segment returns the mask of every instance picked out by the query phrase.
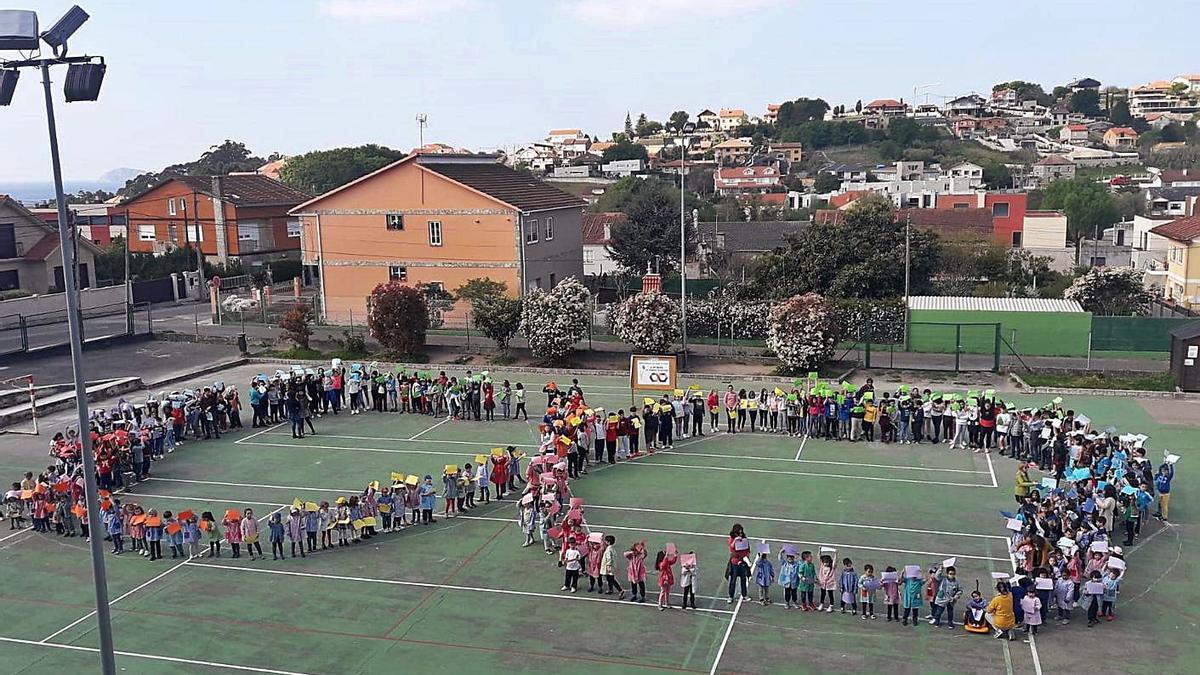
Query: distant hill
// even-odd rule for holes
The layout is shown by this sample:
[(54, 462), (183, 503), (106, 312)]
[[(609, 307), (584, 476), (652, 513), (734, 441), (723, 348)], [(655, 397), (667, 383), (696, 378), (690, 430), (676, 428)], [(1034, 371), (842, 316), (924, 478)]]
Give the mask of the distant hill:
[(100, 176), (97, 181), (102, 184), (117, 187), (121, 187), (129, 180), (146, 172), (144, 170), (125, 167), (120, 167), (109, 170)]

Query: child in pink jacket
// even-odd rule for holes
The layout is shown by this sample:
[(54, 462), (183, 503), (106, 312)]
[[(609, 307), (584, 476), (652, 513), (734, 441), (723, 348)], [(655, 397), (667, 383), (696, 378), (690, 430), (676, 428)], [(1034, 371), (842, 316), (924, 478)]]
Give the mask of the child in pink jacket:
[(645, 561), (647, 555), (644, 542), (638, 542), (629, 550), (623, 553), (627, 560), (627, 573), (631, 588), (631, 601), (645, 602), (645, 581), (647, 575)]

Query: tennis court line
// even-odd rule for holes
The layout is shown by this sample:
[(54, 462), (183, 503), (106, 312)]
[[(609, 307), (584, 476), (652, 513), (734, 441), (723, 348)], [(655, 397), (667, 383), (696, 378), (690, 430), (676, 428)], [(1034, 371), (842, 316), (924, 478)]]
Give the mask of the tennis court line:
[[(297, 671), (288, 671), (218, 662), (197, 660), (136, 652), (114, 650), (114, 654), (127, 657), (217, 668), (277, 675), (312, 675)], [(55, 643), (50, 643), (0, 636), (0, 641), (9, 643), (93, 653), (99, 653), (99, 648)]]
[(988, 467), (988, 471), (992, 483), (992, 487), (994, 488), (998, 487), (998, 484), (995, 473), (991, 456), (991, 453), (986, 453), (985, 455)]
[[(853, 475), (834, 474), (700, 465), (680, 465), (660, 463), (639, 462), (644, 465), (707, 470), (717, 469), (730, 471), (849, 479), (888, 482), (895, 482), (950, 486), (993, 488), (990, 484), (965, 483), (942, 481), (895, 478), (869, 477)], [(268, 447), (285, 447), (293, 450), (302, 448), (395, 454), (420, 454), (461, 457), (469, 453), (428, 450), (408, 450), (367, 447), (348, 447), (306, 443), (299, 445), (253, 441), (246, 444)], [(707, 453), (682, 453), (675, 451), (658, 451), (652, 455), (642, 455), (647, 458), (654, 456), (671, 454), (735, 460), (760, 458), (732, 455), (718, 455)], [(903, 469), (925, 471), (964, 471), (931, 468), (844, 463), (848, 466), (870, 468)], [(496, 447), (496, 444), (468, 441), (441, 441), (421, 439), (420, 443), (444, 443), (483, 447)], [(783, 458), (761, 458), (792, 463), (796, 462)], [(828, 463), (824, 461), (812, 461), (812, 463)], [(401, 443), (407, 439), (395, 439)], [(811, 460), (800, 460), (803, 464)], [(973, 474), (985, 472), (969, 471)]]
[[(994, 534), (985, 534), (863, 524), (746, 515), (742, 514), (713, 513), (593, 504), (585, 502), (584, 509), (588, 509), (656, 513), (702, 517), (809, 525), (888, 531), (893, 531), (922, 534), (1004, 540), (1007, 547), (1007, 539)], [(148, 479), (163, 482), (178, 482), (202, 485), (213, 485), (280, 490), (293, 490), (303, 492), (312, 492), (349, 493), (357, 490), (328, 487), (269, 485), (231, 482), (157, 478)], [(146, 497), (161, 497), (203, 501), (222, 501), (216, 499), (147, 494)], [(234, 499), (224, 501), (272, 506), (278, 503), (258, 502), (246, 502)]]
[(794, 461), (800, 462), (801, 454), (808, 438), (806, 433), (802, 438), (800, 445), (798, 449), (794, 458)]
[(288, 423), (287, 420), (261, 429), (247, 436), (238, 439), (234, 441), (234, 444), (241, 444), (250, 441), (250, 440), (259, 436), (270, 432)]
[[(800, 544), (818, 547), (823, 546), (841, 549), (876, 551), (913, 555), (933, 556), (940, 560), (951, 557), (989, 561), (1005, 561), (1009, 559), (995, 557), (946, 552), (939, 552), (869, 546), (862, 546), (838, 543), (797, 540), (789, 540), (767, 538), (766, 541), (781, 544)], [(724, 533), (699, 532), (641, 527), (633, 527), (610, 525), (603, 525), (591, 522), (590, 527), (600, 531), (613, 530), (714, 538), (727, 539), (728, 535)], [(512, 522), (514, 518), (498, 518), (487, 516), (478, 516), (460, 515), (456, 518), (474, 520)]]
[(440, 421), (415, 434), (406, 440), (412, 441), (416, 440), (425, 434), (450, 421), (451, 417), (446, 417)]
[(744, 602), (744, 598), (739, 597), (736, 605), (728, 624), (708, 675), (715, 675), (725, 650), (730, 637), (739, 612)]
[[(109, 607), (176, 571), (186, 564), (191, 558), (186, 558), (181, 562), (176, 564), (156, 576), (108, 602)], [(96, 609), (40, 640), (39, 644), (49, 644), (49, 640), (54, 638), (97, 614)], [(273, 511), (257, 520), (261, 522), (286, 507), (281, 505)], [(207, 552), (201, 552), (201, 558)], [(270, 506), (275, 504), (265, 504)]]
[[(235, 565), (203, 563), (188, 561), (184, 565), (189, 566), (268, 574), (272, 574), (344, 581), (350, 581), (443, 590), (543, 598), (585, 602), (594, 602), (658, 610), (655, 604), (644, 604), (582, 596), (573, 594), (560, 594), (471, 586), (361, 577), (281, 570), (253, 568)], [(693, 611), (720, 614), (733, 614), (733, 611), (710, 608), (698, 609)], [(497, 519), (511, 523), (513, 519)]]

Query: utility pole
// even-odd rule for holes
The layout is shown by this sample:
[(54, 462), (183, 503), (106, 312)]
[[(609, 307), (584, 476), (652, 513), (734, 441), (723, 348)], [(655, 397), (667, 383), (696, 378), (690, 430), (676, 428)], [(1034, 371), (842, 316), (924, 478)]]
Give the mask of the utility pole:
[[(193, 219), (197, 228), (196, 255), (197, 293), (197, 299), (202, 300), (201, 292), (203, 288), (203, 256), (201, 243), (202, 239), (202, 227), (199, 216), (197, 191), (193, 190), (192, 198), (193, 206)], [(187, 228), (185, 217), (185, 237)]]
[(126, 235), (124, 245), (124, 258), (125, 274), (126, 296), (126, 302), (132, 304), (133, 300), (130, 276), (130, 256), (129, 237), (130, 229), (129, 225), (130, 221), (130, 212), (127, 208), (125, 211)]
[(423, 113), (418, 113), (416, 116), (416, 121), (418, 126), (419, 142), (418, 148), (423, 148), (425, 144), (423, 138), (424, 130), (427, 125), (427, 115)]
[(906, 214), (905, 229), (905, 244), (904, 277), (905, 313), (904, 330), (904, 339), (905, 349), (908, 349), (909, 334), (910, 302), (910, 242), (911, 214)]

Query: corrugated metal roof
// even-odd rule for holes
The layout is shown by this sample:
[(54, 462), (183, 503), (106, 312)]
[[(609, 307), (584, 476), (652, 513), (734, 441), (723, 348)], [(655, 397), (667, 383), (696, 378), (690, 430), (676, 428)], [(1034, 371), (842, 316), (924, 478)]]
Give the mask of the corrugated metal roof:
[(993, 311), (998, 312), (1043, 312), (1080, 313), (1085, 312), (1078, 302), (1069, 300), (1033, 298), (987, 298), (964, 296), (912, 296), (909, 300), (909, 310)]

